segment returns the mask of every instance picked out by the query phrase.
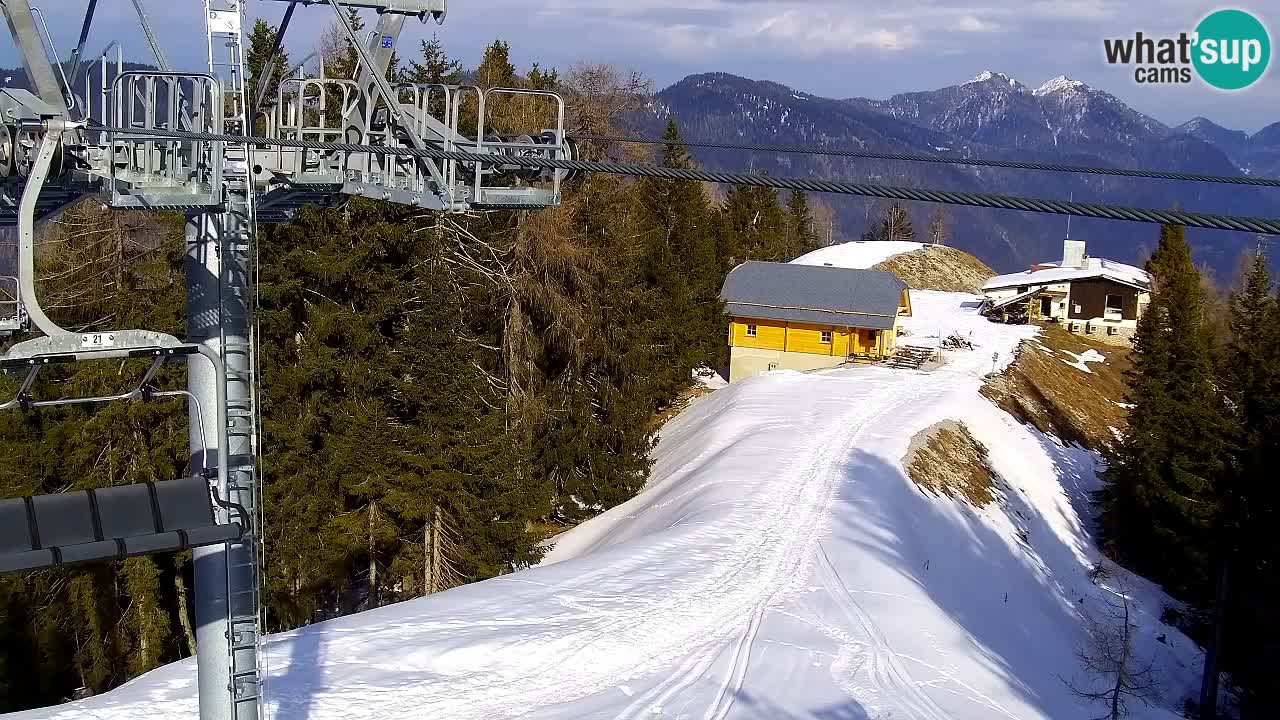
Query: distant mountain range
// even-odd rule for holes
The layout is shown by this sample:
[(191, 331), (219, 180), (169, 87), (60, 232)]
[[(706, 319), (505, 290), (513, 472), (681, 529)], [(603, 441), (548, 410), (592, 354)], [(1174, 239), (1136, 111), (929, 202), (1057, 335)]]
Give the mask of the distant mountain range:
[[(649, 113), (637, 121), (639, 131), (657, 133), (668, 117), (676, 116), (686, 139), (857, 148), (1121, 167), (1139, 167), (1229, 175), (1280, 175), (1280, 122), (1250, 136), (1198, 118), (1174, 129), (1135, 110), (1114, 96), (1062, 75), (1034, 89), (1002, 73), (988, 71), (961, 85), (896, 95), (885, 100), (822, 98), (778, 84), (719, 73), (692, 75), (657, 93)], [(1163, 208), (1179, 205), (1188, 209), (1260, 216), (1280, 216), (1280, 191), (1166, 181), (989, 169), (964, 166), (718, 150), (694, 150), (701, 164), (718, 169), (755, 169), (781, 176), (808, 176), (932, 188), (983, 191)], [(972, 252), (1000, 271), (1059, 256), (1067, 219), (1026, 213), (953, 208), (950, 212), (953, 245)], [(1138, 261), (1154, 244), (1158, 230), (1143, 224), (1073, 219), (1071, 235), (1088, 241), (1090, 254), (1128, 261)], [(1242, 234), (1190, 230), (1198, 261), (1211, 266), (1224, 281), (1234, 274), (1241, 250), (1256, 246), (1255, 238)], [(846, 238), (861, 234), (879, 201), (830, 197)], [(912, 207), (916, 230), (923, 231), (930, 207)]]

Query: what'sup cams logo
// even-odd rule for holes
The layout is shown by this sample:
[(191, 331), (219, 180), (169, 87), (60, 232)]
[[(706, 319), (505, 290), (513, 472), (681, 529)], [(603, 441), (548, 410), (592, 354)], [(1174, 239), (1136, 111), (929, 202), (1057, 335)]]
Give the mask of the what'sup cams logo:
[(1109, 65), (1134, 65), (1134, 80), (1141, 84), (1189, 84), (1192, 80), (1193, 72), (1209, 85), (1222, 90), (1240, 90), (1253, 84), (1265, 73), (1270, 57), (1270, 38), (1264, 25), (1254, 16), (1242, 10), (1225, 9), (1213, 12), (1200, 21), (1193, 33), (1182, 32), (1176, 37), (1156, 38), (1137, 32), (1133, 37), (1104, 39), (1104, 52)]

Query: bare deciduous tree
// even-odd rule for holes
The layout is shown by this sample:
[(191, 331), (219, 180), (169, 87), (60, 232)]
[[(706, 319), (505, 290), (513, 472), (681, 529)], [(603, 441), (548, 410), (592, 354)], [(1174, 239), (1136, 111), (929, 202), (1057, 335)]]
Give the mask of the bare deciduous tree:
[(811, 197), (810, 204), (813, 217), (813, 226), (820, 244), (825, 246), (834, 244), (837, 240), (838, 230), (836, 226), (836, 217), (833, 208), (820, 197)]
[(1079, 697), (1105, 705), (1107, 712), (1094, 720), (1121, 720), (1128, 715), (1128, 701), (1137, 700), (1150, 707), (1159, 696), (1159, 688), (1154, 676), (1152, 659), (1137, 658), (1134, 646), (1134, 631), (1136, 627), (1131, 621), (1131, 601), (1123, 582), (1117, 582), (1115, 589), (1106, 591), (1103, 609), (1099, 613), (1085, 612), (1088, 637), (1075, 652), (1088, 678), (1083, 685), (1064, 681), (1072, 692)]
[(945, 245), (948, 236), (947, 223), (947, 213), (944, 205), (937, 205), (930, 215), (927, 233), (929, 243), (935, 245)]
[[(619, 134), (620, 120), (626, 115), (643, 109), (652, 92), (651, 82), (639, 72), (627, 72), (606, 64), (579, 63), (571, 66), (562, 81), (560, 89), (566, 101), (567, 114), (566, 123), (570, 136), (601, 136)], [(583, 148), (586, 159), (600, 159), (600, 149)], [(632, 145), (623, 147), (624, 151), (640, 154), (649, 152)], [(646, 157), (628, 157), (635, 160), (650, 159)]]

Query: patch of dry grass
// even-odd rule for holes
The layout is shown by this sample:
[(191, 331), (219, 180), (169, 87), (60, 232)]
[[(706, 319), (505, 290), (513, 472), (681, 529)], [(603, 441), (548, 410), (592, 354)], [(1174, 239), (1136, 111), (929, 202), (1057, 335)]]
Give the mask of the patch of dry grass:
[(945, 421), (934, 425), (917, 434), (912, 440), (905, 464), (910, 478), (922, 488), (930, 492), (958, 499), (963, 498), (976, 507), (983, 507), (995, 501), (995, 479), (988, 462), (986, 448), (974, 438), (963, 424), (955, 421)]
[(679, 391), (676, 398), (669, 404), (652, 415), (649, 422), (649, 431), (657, 433), (666, 423), (689, 407), (692, 402), (698, 398), (715, 391), (699, 384), (693, 384)]
[(871, 269), (893, 272), (912, 289), (980, 293), (982, 284), (996, 273), (971, 254), (946, 246), (928, 246), (919, 250), (894, 256), (872, 267)]
[[(1130, 366), (1128, 348), (1104, 343), (1067, 332), (1057, 325), (1046, 325), (1037, 338), (1022, 342), (1016, 359), (1003, 373), (987, 381), (980, 392), (1016, 418), (1065, 441), (1100, 451), (1116, 442), (1112, 427), (1124, 429), (1127, 419), (1127, 409), (1122, 405), (1127, 387), (1123, 375)], [(1060, 351), (1068, 351), (1079, 355), (1091, 349), (1105, 356), (1104, 362), (1088, 362), (1089, 374), (1068, 365), (1074, 359)]]

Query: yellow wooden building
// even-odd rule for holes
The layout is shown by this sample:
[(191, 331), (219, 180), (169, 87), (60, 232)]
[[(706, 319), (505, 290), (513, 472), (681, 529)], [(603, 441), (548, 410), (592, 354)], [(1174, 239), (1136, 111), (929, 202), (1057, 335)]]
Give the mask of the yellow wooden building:
[(730, 383), (774, 369), (808, 370), (835, 366), (853, 360), (880, 360), (894, 354), (899, 318), (911, 314), (910, 294), (906, 285), (894, 273), (785, 263), (748, 262), (734, 268), (727, 277), (721, 295), (729, 319)]

